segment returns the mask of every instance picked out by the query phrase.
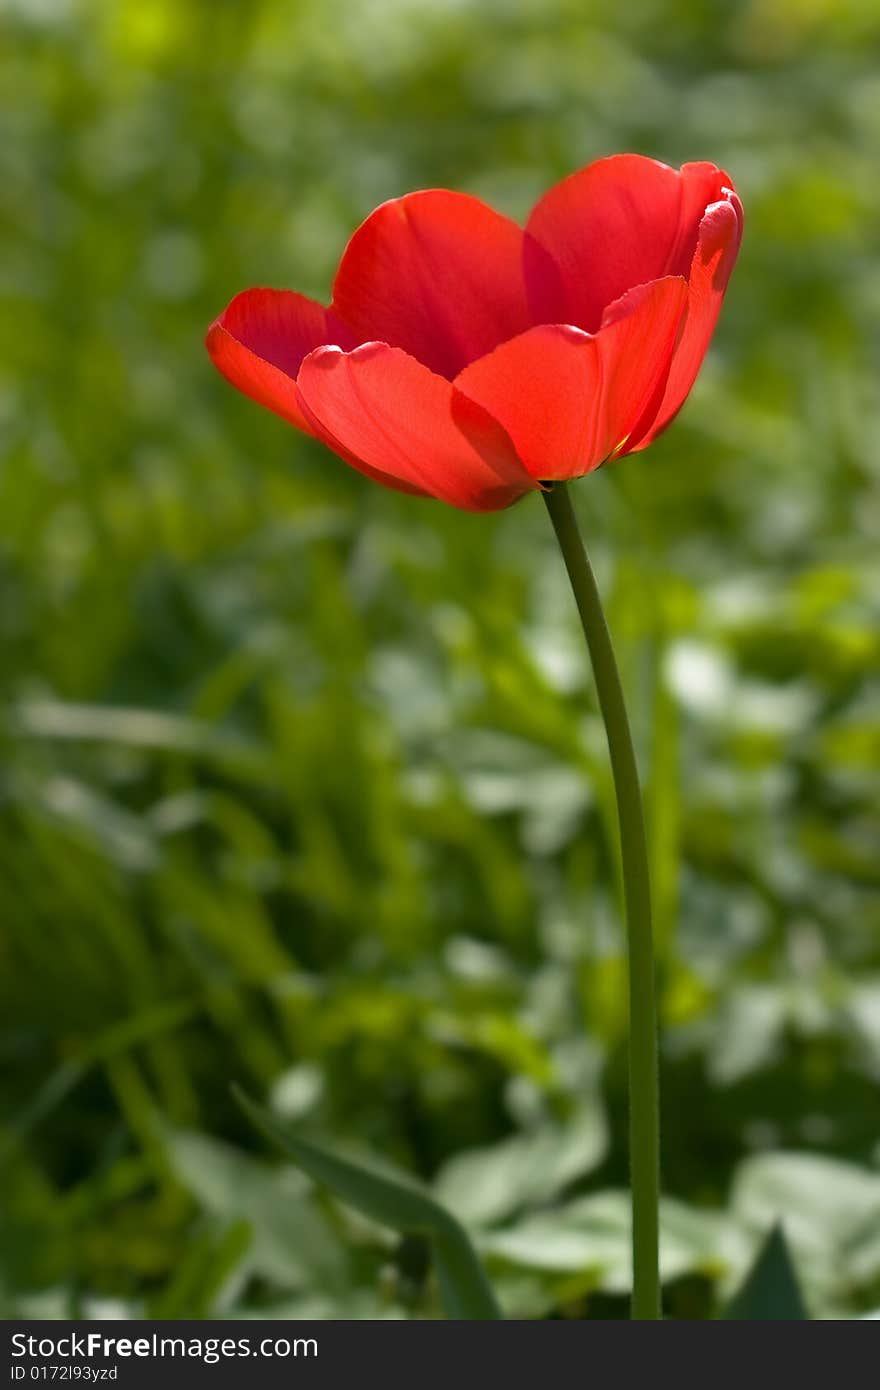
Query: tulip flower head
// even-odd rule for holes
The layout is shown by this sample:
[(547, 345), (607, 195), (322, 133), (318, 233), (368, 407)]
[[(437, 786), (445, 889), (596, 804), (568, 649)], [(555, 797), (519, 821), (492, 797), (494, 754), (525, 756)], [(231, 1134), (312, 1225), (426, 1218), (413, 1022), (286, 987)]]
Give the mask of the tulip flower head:
[(444, 190), (419, 191), (381, 204), (356, 231), (341, 257), (329, 309), (294, 292), (259, 288), (238, 294), (207, 332), (207, 348), (217, 368), (239, 390), (322, 442), (349, 464), (385, 486), (475, 511), (500, 510), (547, 481), (571, 479), (650, 444), (674, 418), (692, 387), (711, 338), (741, 241), (742, 206), (729, 177), (711, 163), (685, 164), (680, 171), (637, 155), (618, 155), (595, 162), (552, 187), (538, 202), (523, 228), (472, 196)]

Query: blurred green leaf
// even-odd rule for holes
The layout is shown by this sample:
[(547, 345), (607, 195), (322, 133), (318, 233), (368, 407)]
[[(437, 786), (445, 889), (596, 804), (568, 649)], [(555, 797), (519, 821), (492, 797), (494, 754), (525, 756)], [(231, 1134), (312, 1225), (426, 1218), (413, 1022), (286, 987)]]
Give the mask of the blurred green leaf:
[(341, 1288), (345, 1281), (345, 1259), (335, 1231), (310, 1200), (308, 1184), (294, 1171), (273, 1168), (225, 1144), (197, 1134), (173, 1133), (167, 1137), (167, 1151), (178, 1180), (192, 1194), (204, 1211), (226, 1222), (245, 1221), (251, 1234), (246, 1259), (249, 1269), (283, 1289)]
[(246, 1256), (252, 1240), (252, 1232), (248, 1220), (234, 1222), (223, 1231), (208, 1230), (194, 1240), (187, 1250), (173, 1277), (165, 1288), (150, 1304), (150, 1316), (157, 1319), (204, 1319), (225, 1312), (229, 1298), (223, 1298), (224, 1290), (242, 1283), (246, 1273)]
[(542, 1204), (560, 1193), (565, 1187), (597, 1166), (606, 1153), (608, 1140), (607, 1125), (602, 1107), (598, 1101), (584, 1107), (566, 1126), (547, 1126), (531, 1134), (517, 1135), (496, 1145), (459, 1154), (449, 1161), (437, 1176), (434, 1189), (440, 1202), (449, 1208), (467, 1225), (491, 1225), (530, 1205)]
[[(623, 1191), (600, 1192), (536, 1215), (528, 1216), (508, 1228), (485, 1236), (481, 1246), (487, 1254), (521, 1268), (589, 1276), (590, 1286), (619, 1295), (631, 1289), (631, 1209), (629, 1195)], [(696, 1271), (709, 1273), (723, 1269), (738, 1254), (739, 1236), (721, 1214), (700, 1210), (666, 1198), (661, 1203), (661, 1275), (666, 1282)]]
[(233, 1094), (254, 1125), (275, 1145), (281, 1148), (311, 1180), (326, 1185), (343, 1201), (374, 1220), (402, 1232), (423, 1234), (429, 1238), (436, 1265), (441, 1294), (447, 1317), (474, 1320), (497, 1319), (500, 1315), (495, 1299), (465, 1231), (448, 1211), (417, 1186), (342, 1158), (292, 1134), (281, 1131), (266, 1112), (236, 1087)]
[(870, 1290), (880, 1275), (880, 1175), (850, 1163), (806, 1153), (779, 1153), (754, 1156), (741, 1164), (736, 1176), (732, 1197), (733, 1208), (747, 1228), (764, 1231), (784, 1221), (786, 1240), (808, 1300), (831, 1312), (840, 1309), (855, 1286)]

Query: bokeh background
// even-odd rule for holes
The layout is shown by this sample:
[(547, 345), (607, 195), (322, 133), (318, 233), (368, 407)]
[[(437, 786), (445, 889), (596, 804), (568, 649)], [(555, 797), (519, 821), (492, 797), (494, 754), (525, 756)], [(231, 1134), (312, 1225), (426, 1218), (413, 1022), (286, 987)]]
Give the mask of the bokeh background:
[(423, 1248), (356, 1219), (269, 1155), (228, 1096), (232, 1079), (326, 1142), (395, 1164), (433, 1185), (470, 1225), (511, 1315), (620, 1317), (628, 1281), (625, 1182), (624, 973), (612, 791), (592, 686), (544, 510), (534, 499), (498, 516), (474, 517), (378, 489), (225, 386), (202, 351), (204, 328), (238, 288), (270, 283), (325, 297), (346, 236), (378, 201), (422, 185), (468, 189), (521, 218), (542, 188), (591, 159), (618, 150), (722, 163), (743, 192), (748, 232), (710, 357), (686, 412), (656, 447), (580, 483), (576, 501), (609, 602), (647, 786), (662, 988), (666, 1290), (671, 1316), (710, 1317), (782, 1211), (815, 1316), (858, 1316), (880, 1304), (880, 711), (878, 707), (880, 14), (874, 0), (646, 0), (614, 7), (585, 0), (248, 0), (6, 0), (1, 6), (0, 611), (3, 757), (0, 778), (0, 1304), (5, 1315), (431, 1317), (439, 1311)]

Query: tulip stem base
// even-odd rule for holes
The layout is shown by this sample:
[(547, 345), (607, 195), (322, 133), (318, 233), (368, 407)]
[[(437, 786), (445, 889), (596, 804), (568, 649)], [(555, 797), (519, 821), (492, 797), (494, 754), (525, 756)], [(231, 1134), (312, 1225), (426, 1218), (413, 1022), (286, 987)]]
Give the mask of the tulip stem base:
[(619, 820), (626, 914), (629, 973), (629, 1093), (633, 1266), (632, 1319), (655, 1320), (662, 1318), (659, 1270), (659, 1097), (654, 962), (647, 843), (637, 765), (619, 672), (596, 580), (579, 531), (567, 484), (556, 482), (543, 494), (568, 574), (591, 659), (608, 742)]

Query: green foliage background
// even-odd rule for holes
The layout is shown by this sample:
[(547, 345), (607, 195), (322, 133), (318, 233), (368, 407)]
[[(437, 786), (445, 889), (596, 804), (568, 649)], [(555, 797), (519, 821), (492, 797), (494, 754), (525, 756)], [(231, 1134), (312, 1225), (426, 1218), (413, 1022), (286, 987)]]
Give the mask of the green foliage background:
[(880, 990), (878, 608), (880, 12), (873, 0), (647, 0), (615, 7), (582, 0), (276, 0), (6, 0), (2, 14), (0, 184), (0, 620), (3, 741), (0, 852), (0, 1300), (7, 1315), (436, 1316), (424, 1250), (350, 1214), (268, 1157), (227, 1093), (234, 1078), (288, 1119), (349, 1151), (374, 1153), (431, 1183), (468, 1222), (511, 1315), (621, 1316), (627, 1286), (623, 975), (617, 850), (602, 727), (545, 513), (534, 500), (487, 519), (383, 492), (228, 389), (202, 352), (203, 329), (238, 288), (286, 284), (324, 298), (348, 233), (377, 202), (420, 185), (465, 188), (522, 217), (544, 186), (599, 155), (630, 148), (673, 162), (708, 157), (732, 171), (747, 206), (747, 238), (709, 361), (687, 410), (658, 446), (580, 483), (576, 500), (608, 598), (646, 775), (661, 962), (664, 1102), (664, 1267), (672, 1316), (711, 1316), (781, 1211), (815, 1316), (856, 1316), (880, 1303)]

